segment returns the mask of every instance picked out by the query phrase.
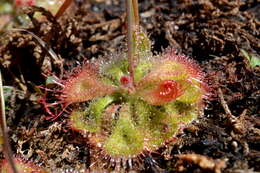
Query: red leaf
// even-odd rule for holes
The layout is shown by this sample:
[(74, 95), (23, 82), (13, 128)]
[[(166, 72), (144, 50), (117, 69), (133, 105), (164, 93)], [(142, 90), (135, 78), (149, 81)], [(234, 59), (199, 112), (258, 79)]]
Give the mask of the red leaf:
[(142, 98), (150, 104), (153, 105), (162, 105), (175, 99), (181, 95), (183, 94), (183, 88), (181, 84), (173, 80), (163, 80), (156, 88), (148, 89), (144, 90), (140, 95), (142, 96)]
[(87, 101), (97, 97), (100, 97), (105, 95), (110, 94), (115, 91), (116, 87), (104, 83), (99, 75), (97, 70), (95, 70), (96, 66), (93, 64), (86, 64), (78, 74), (68, 79), (65, 83), (64, 88), (62, 92), (65, 99), (64, 101), (68, 103), (79, 102)]

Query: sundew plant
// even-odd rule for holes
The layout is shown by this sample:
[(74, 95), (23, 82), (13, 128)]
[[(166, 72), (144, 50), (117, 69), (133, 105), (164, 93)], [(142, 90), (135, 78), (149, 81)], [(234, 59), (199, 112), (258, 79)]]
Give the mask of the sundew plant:
[(45, 103), (46, 110), (55, 118), (63, 113), (63, 111), (55, 116), (51, 111), (54, 105), (62, 104), (64, 109), (70, 105), (72, 110), (69, 117), (70, 126), (75, 130), (87, 136), (91, 144), (101, 150), (105, 158), (110, 159), (121, 159), (130, 160), (145, 152), (151, 152), (157, 149), (175, 136), (181, 128), (192, 121), (197, 118), (199, 112), (203, 106), (202, 101), (207, 93), (207, 86), (204, 82), (204, 75), (198, 65), (192, 60), (183, 55), (179, 54), (173, 49), (168, 49), (164, 52), (158, 55), (153, 55), (152, 50), (152, 45), (146, 33), (139, 25), (139, 20), (137, 8), (138, 4), (137, 0), (126, 0), (128, 29), (127, 39), (128, 43), (127, 52), (122, 52), (117, 55), (90, 60), (80, 67), (73, 69), (71, 75), (63, 80), (56, 80), (56, 84), (59, 86), (55, 94), (58, 100), (52, 103)]

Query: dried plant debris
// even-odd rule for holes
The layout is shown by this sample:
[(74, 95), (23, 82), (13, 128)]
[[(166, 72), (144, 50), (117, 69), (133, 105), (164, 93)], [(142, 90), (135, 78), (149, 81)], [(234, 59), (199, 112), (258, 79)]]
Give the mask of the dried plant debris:
[[(18, 173), (47, 173), (47, 171), (43, 169), (43, 168), (38, 165), (36, 165), (32, 162), (27, 161), (17, 157), (14, 161), (17, 169)], [(0, 163), (0, 169), (1, 173), (11, 173), (13, 172), (10, 165), (9, 164), (6, 160), (5, 160)]]
[(186, 162), (195, 165), (197, 165), (203, 169), (203, 170), (208, 171), (214, 172), (216, 173), (220, 173), (223, 171), (220, 171), (226, 167), (226, 164), (224, 160), (214, 160), (205, 156), (196, 154), (181, 154), (177, 156), (180, 160), (177, 161), (176, 166), (178, 171), (181, 172), (185, 171), (185, 167), (188, 167), (184, 165), (185, 163)]
[[(202, 60), (209, 59), (211, 55), (220, 56), (230, 54), (232, 54), (234, 57), (240, 48), (248, 49), (255, 53), (260, 51), (259, 29), (260, 23), (253, 15), (247, 11), (239, 10), (248, 3), (239, 0), (231, 1), (231, 2), (224, 0), (216, 1), (218, 0), (197, 0), (193, 1), (189, 0), (165, 1), (161, 0), (160, 7), (156, 7), (155, 15), (151, 16), (153, 17), (146, 19), (150, 21), (144, 23), (147, 27), (152, 36), (161, 36), (159, 41), (155, 42), (155, 49), (160, 50), (161, 46), (166, 47), (169, 45), (182, 49), (186, 53), (190, 54), (197, 59)], [(149, 10), (153, 9), (153, 3), (149, 8)]]
[[(260, 71), (259, 66), (252, 66), (241, 52), (241, 48), (249, 54), (259, 57), (260, 48), (259, 39), (259, 10), (259, 4), (255, 1), (234, 0), (230, 1), (224, 0), (186, 0), (182, 1), (152, 0), (150, 1), (140, 1), (141, 17), (142, 24), (149, 34), (154, 43), (153, 52), (160, 52), (162, 48), (171, 46), (202, 62), (202, 68), (209, 74), (208, 79), (213, 91), (220, 87), (222, 92), (213, 92), (205, 110), (205, 116), (194, 122), (179, 134), (174, 144), (169, 145), (148, 156), (144, 154), (145, 165), (141, 168), (143, 172), (178, 172), (213, 172), (220, 171), (229, 173), (240, 172), (260, 172), (260, 152), (259, 148), (260, 134), (259, 104), (260, 96)], [(35, 161), (53, 172), (65, 170), (69, 172), (88, 169), (89, 172), (106, 172), (95, 167), (95, 163), (90, 160), (90, 146), (84, 135), (71, 130), (67, 127), (68, 115), (65, 115), (54, 122), (46, 121), (46, 114), (33, 97), (40, 91), (34, 86), (46, 83), (44, 74), (52, 73), (61, 78), (66, 76), (61, 68), (35, 38), (25, 32), (9, 32), (8, 37), (1, 37), (0, 50), (0, 65), (4, 78), (4, 85), (13, 88), (6, 93), (8, 105), (12, 110), (7, 110), (8, 125), (10, 128), (11, 142), (14, 152), (19, 154), (24, 158)], [(125, 34), (126, 30), (125, 25), (124, 2), (119, 0), (100, 1), (87, 1), (81, 0), (76, 2), (72, 13), (65, 15), (56, 22), (52, 15), (46, 16), (46, 20), (33, 19), (31, 25), (26, 29), (42, 39), (61, 59), (63, 67), (68, 71), (84, 60), (108, 54), (124, 47)], [(30, 14), (40, 9), (29, 8)], [(220, 167), (216, 167), (218, 163), (222, 163)]]

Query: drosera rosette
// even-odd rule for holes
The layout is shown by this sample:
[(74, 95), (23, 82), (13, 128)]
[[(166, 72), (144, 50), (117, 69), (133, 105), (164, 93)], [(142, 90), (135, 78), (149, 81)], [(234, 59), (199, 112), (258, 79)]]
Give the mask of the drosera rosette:
[[(127, 54), (122, 54), (105, 62), (99, 59), (88, 62), (78, 72), (59, 84), (62, 88), (59, 103), (66, 105), (74, 104), (70, 117), (70, 124), (72, 128), (88, 136), (90, 143), (94, 146), (100, 149), (100, 153), (107, 159), (116, 163), (123, 158), (126, 160), (130, 160), (145, 152), (150, 152), (154, 151), (176, 135), (179, 130), (196, 118), (203, 105), (202, 102), (207, 93), (206, 85), (203, 81), (204, 76), (198, 65), (192, 60), (183, 55), (179, 55), (174, 49), (168, 49), (166, 52), (156, 56), (141, 56), (131, 76), (128, 70), (128, 65)], [(83, 103), (87, 106), (80, 106), (76, 103)]]
[[(59, 87), (58, 101), (52, 104), (44, 104), (49, 109), (53, 105), (62, 103), (63, 109), (70, 105), (72, 109), (69, 118), (70, 124), (72, 128), (87, 136), (89, 143), (99, 152), (95, 156), (102, 157), (94, 161), (105, 160), (111, 163), (111, 167), (116, 168), (122, 165), (124, 169), (131, 169), (136, 160), (140, 161), (146, 153), (151, 153), (175, 137), (179, 130), (192, 121), (197, 118), (199, 112), (203, 107), (203, 99), (207, 94), (207, 86), (204, 82), (204, 75), (201, 69), (194, 61), (183, 55), (179, 54), (173, 49), (167, 49), (164, 53), (153, 56), (151, 50), (151, 43), (146, 33), (138, 26), (135, 10), (132, 9), (128, 15), (133, 17), (128, 21), (128, 25), (133, 26), (128, 29), (128, 52), (105, 58), (94, 59), (84, 64), (80, 69), (76, 68), (75, 72), (65, 80), (56, 81)], [(138, 1), (130, 0), (126, 3), (133, 8)], [(58, 117), (53, 114), (53, 118)]]
[[(29, 161), (25, 161), (25, 160), (18, 157), (14, 158), (14, 160), (18, 173), (49, 173), (40, 166), (34, 163)], [(10, 165), (7, 160), (3, 160), (0, 164), (0, 172), (3, 173), (11, 173), (13, 172)]]
[[(120, 58), (107, 64), (101, 64), (100, 70), (94, 75), (90, 75), (95, 78), (86, 80), (86, 75), (79, 75), (70, 80), (69, 84), (64, 89), (65, 93), (63, 93), (67, 101), (74, 102), (80, 102), (87, 101), (89, 106), (72, 111), (70, 118), (72, 127), (84, 133), (89, 133), (90, 141), (98, 146), (102, 146), (105, 152), (113, 156), (126, 157), (133, 157), (145, 150), (152, 151), (156, 149), (160, 146), (168, 139), (174, 136), (180, 127), (196, 118), (202, 105), (202, 100), (206, 93), (206, 85), (202, 82), (203, 78), (203, 74), (196, 64), (191, 60), (182, 55), (177, 55), (175, 51), (169, 49), (166, 53), (156, 56), (147, 58), (143, 65), (141, 60), (134, 71), (135, 83), (129, 75), (127, 60), (125, 55)], [(82, 69), (83, 73), (85, 69)]]

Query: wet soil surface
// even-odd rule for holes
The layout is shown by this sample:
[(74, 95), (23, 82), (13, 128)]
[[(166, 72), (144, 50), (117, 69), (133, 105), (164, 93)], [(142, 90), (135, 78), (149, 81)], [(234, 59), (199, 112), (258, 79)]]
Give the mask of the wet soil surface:
[[(140, 0), (141, 24), (148, 33), (154, 44), (153, 48), (154, 54), (159, 53), (168, 47), (172, 47), (198, 61), (207, 75), (208, 82), (212, 89), (210, 98), (206, 101), (206, 107), (202, 116), (187, 127), (177, 136), (176, 141), (164, 146), (156, 152), (142, 158), (142, 163), (134, 165), (134, 170), (141, 172), (223, 172), (237, 173), (260, 171), (260, 119), (259, 115), (260, 91), (260, 68), (250, 66), (248, 60), (241, 51), (242, 49), (259, 57), (260, 53), (259, 21), (260, 11), (259, 0), (145, 0)], [(87, 139), (78, 133), (71, 130), (67, 123), (68, 115), (65, 114), (54, 121), (46, 120), (49, 116), (42, 105), (38, 103), (37, 98), (43, 92), (36, 86), (44, 86), (46, 81), (46, 74), (54, 74), (60, 78), (64, 77), (72, 68), (91, 58), (106, 57), (118, 51), (125, 49), (125, 36), (126, 32), (124, 2), (117, 0), (101, 0), (85, 1), (79, 0), (71, 7), (70, 12), (57, 21), (47, 12), (42, 9), (30, 8), (24, 11), (30, 16), (36, 11), (42, 12), (46, 19), (41, 21), (32, 17), (32, 24), (26, 28), (47, 43), (44, 47), (27, 32), (9, 32), (0, 45), (0, 67), (4, 77), (5, 95), (8, 101), (6, 107), (8, 125), (10, 129), (11, 142), (14, 153), (27, 160), (38, 163), (54, 172), (66, 170), (71, 172), (91, 168), (97, 172), (104, 172), (114, 169), (113, 165), (104, 159), (105, 168), (95, 165), (93, 148), (88, 143)], [(58, 55), (55, 59), (50, 56), (50, 47)]]

